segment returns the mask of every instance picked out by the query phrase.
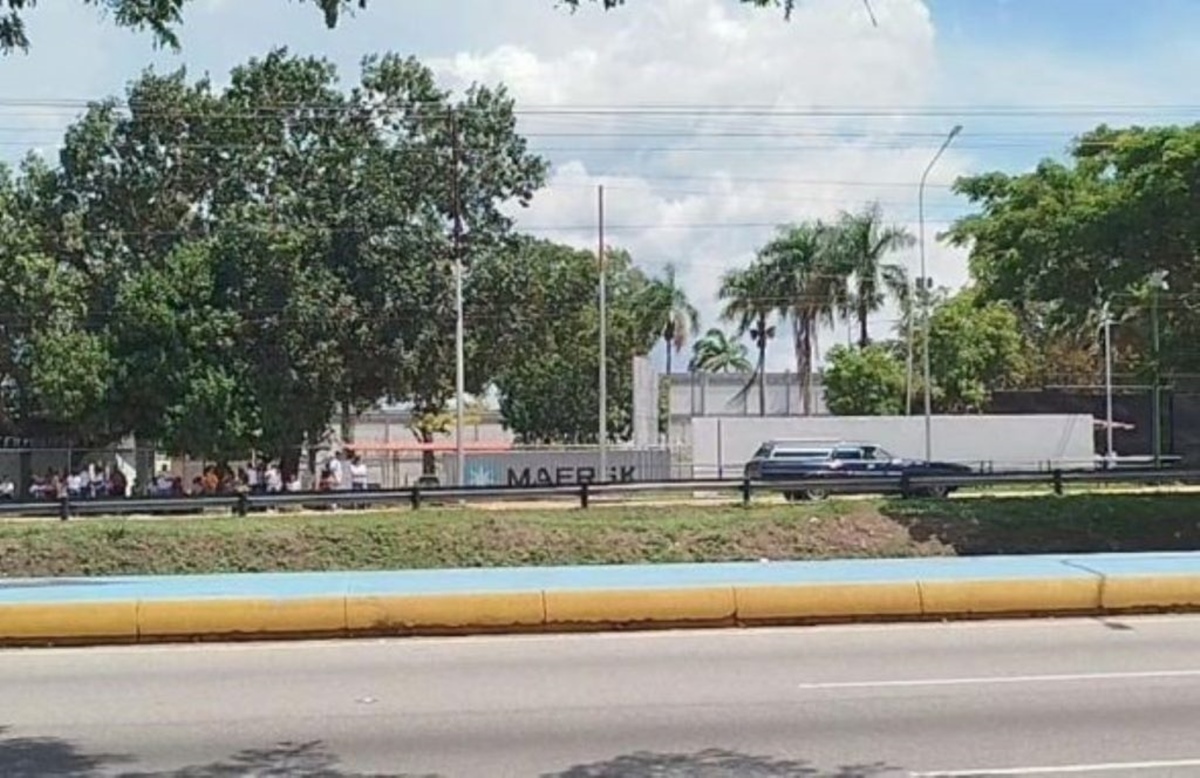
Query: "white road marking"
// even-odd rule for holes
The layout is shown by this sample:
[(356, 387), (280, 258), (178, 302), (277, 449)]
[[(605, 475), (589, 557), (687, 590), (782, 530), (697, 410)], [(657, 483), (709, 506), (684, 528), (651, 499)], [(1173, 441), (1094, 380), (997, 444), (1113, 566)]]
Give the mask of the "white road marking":
[(1109, 763), (1013, 768), (918, 772), (910, 773), (911, 778), (987, 778), (993, 776), (1013, 776), (1079, 774), (1100, 773), (1122, 771), (1139, 771), (1162, 770), (1200, 767), (1200, 758), (1194, 759), (1151, 761), (1122, 763)]
[(829, 690), (961, 686), (1082, 682), (1200, 677), (1200, 669), (1154, 671), (1068, 674), (976, 677), (861, 681), (804, 683), (798, 685), (800, 690)]

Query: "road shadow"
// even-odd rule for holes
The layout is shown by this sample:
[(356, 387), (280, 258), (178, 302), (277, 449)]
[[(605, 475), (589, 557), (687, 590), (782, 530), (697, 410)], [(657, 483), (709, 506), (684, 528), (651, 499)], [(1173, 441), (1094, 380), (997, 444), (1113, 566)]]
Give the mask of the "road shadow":
[(871, 778), (877, 776), (898, 776), (904, 774), (899, 769), (880, 764), (845, 766), (829, 770), (821, 769), (808, 762), (745, 754), (719, 749), (709, 749), (692, 754), (683, 754), (640, 752), (621, 756), (609, 761), (575, 766), (561, 772), (543, 774), (542, 778), (781, 778), (785, 777), (826, 778)]
[(440, 778), (433, 774), (420, 775), (401, 773), (361, 773), (344, 770), (340, 766), (340, 758), (331, 752), (321, 740), (300, 743), (282, 742), (270, 748), (244, 750), (224, 760), (208, 764), (191, 766), (165, 772), (137, 772), (123, 773), (119, 778), (243, 778), (248, 775), (257, 778), (415, 778)]
[(45, 776), (53, 776), (65, 778), (91, 778), (98, 775), (101, 768), (112, 768), (131, 761), (127, 756), (103, 754), (87, 754), (71, 743), (62, 739), (45, 737), (8, 737), (9, 727), (0, 727), (0, 776), (7, 778), (41, 778)]
[(1178, 551), (1200, 550), (1200, 495), (1176, 494), (1153, 495), (1085, 494), (1077, 495), (1033, 497), (983, 497), (933, 501), (921, 500), (889, 500), (880, 507), (882, 514), (906, 528), (912, 539), (919, 543), (938, 542), (963, 555)]
[(47, 737), (5, 737), (8, 728), (0, 728), (0, 775), (4, 778), (93, 778), (115, 775), (121, 778), (240, 778), (251, 776), (258, 778), (440, 778), (439, 776), (399, 773), (373, 774), (348, 771), (340, 767), (340, 759), (320, 741), (299, 743), (283, 742), (269, 748), (244, 750), (220, 761), (165, 771), (118, 771), (137, 760), (127, 755), (95, 754), (85, 753), (69, 741)]

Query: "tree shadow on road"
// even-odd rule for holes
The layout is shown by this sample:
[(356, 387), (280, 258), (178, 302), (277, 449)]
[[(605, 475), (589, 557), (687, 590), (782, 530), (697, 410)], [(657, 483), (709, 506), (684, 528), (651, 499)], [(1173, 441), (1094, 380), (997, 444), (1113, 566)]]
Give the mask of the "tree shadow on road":
[(1140, 495), (1098, 493), (1039, 497), (972, 497), (949, 500), (892, 500), (881, 506), (881, 513), (907, 529), (912, 539), (918, 543), (939, 542), (961, 555), (1176, 551), (1200, 550), (1200, 496), (1192, 494), (1162, 494)]
[(249, 775), (258, 778), (346, 778), (439, 778), (434, 775), (419, 776), (399, 773), (375, 774), (352, 772), (341, 769), (339, 757), (328, 750), (327, 746), (320, 740), (300, 743), (282, 742), (270, 748), (245, 750), (221, 761), (209, 764), (191, 766), (167, 772), (137, 773), (125, 773), (120, 778), (242, 778)]
[(621, 756), (609, 761), (572, 767), (562, 772), (544, 774), (541, 778), (781, 778), (785, 777), (820, 778), (869, 778), (875, 776), (901, 775), (898, 769), (882, 764), (846, 766), (828, 770), (818, 768), (808, 762), (749, 755), (720, 749), (708, 749), (694, 754), (676, 754), (641, 752)]
[[(346, 771), (340, 768), (340, 759), (319, 740), (301, 743), (284, 742), (268, 748), (245, 750), (218, 762), (159, 772), (124, 772), (117, 774), (122, 778), (242, 778), (249, 776), (266, 778), (440, 778), (434, 775), (421, 776), (397, 773), (371, 774)], [(96, 778), (101, 775), (111, 775), (120, 765), (127, 765), (135, 761), (131, 756), (103, 754), (86, 754), (69, 741), (46, 737), (5, 737), (8, 728), (0, 727), (0, 775), (4, 778)]]
[(6, 737), (9, 728), (0, 726), (0, 776), (7, 778), (41, 778), (45, 776), (60, 776), (64, 778), (86, 778), (97, 775), (101, 768), (114, 766), (131, 761), (129, 757), (103, 754), (86, 754), (68, 741), (46, 737)]

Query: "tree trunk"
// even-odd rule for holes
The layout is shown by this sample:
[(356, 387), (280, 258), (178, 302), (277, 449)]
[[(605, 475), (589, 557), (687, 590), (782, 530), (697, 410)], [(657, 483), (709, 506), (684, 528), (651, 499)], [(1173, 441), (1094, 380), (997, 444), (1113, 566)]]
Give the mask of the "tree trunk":
[(870, 343), (868, 328), (868, 322), (869, 312), (865, 305), (859, 307), (858, 316), (860, 332), (859, 343), (860, 348), (866, 349)]
[(811, 389), (812, 374), (811, 369), (811, 342), (809, 330), (809, 321), (797, 318), (793, 322), (794, 347), (799, 383), (802, 416), (812, 416)]
[(340, 415), (340, 434), (343, 445), (349, 445), (354, 442), (355, 432), (354, 415), (351, 403), (347, 400), (343, 400), (341, 404)]
[(766, 417), (766, 395), (765, 364), (767, 340), (766, 333), (766, 317), (759, 317), (758, 326), (759, 335), (758, 340), (758, 366), (757, 370), (758, 374), (759, 412), (760, 417)]
[[(429, 447), (434, 441), (434, 435), (432, 431), (428, 430), (421, 430), (420, 434), (421, 442), (426, 446), (422, 451), (422, 476), (436, 476), (436, 453)], [(460, 479), (464, 477), (460, 473)]]

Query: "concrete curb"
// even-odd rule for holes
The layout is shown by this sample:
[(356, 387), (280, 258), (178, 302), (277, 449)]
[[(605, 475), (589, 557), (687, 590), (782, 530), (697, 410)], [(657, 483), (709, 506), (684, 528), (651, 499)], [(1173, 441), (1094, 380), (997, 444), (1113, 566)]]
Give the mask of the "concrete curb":
[(1116, 575), (1087, 572), (1069, 577), (962, 580), (921, 580), (855, 583), (808, 582), (783, 585), (744, 584), (666, 588), (549, 589), (507, 592), (437, 594), (356, 594), (287, 598), (222, 596), (190, 599), (148, 598), (91, 602), (0, 603), (0, 645), (84, 645), (184, 641), (392, 635), (396, 636), (701, 627), (1024, 616), (1057, 616), (1200, 610), (1200, 574)]

